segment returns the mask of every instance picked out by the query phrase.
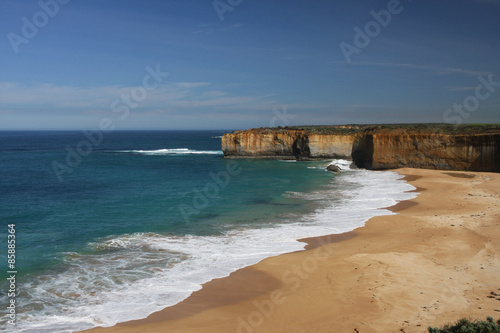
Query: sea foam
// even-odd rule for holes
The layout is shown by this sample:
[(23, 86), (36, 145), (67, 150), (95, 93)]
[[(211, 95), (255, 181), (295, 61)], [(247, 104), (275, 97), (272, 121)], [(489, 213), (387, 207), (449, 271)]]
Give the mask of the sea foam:
[(168, 149), (146, 150), (121, 150), (115, 152), (122, 153), (128, 153), (144, 155), (151, 155), (149, 156), (156, 155), (223, 155), (223, 151), (194, 150), (186, 148), (171, 148), (173, 149)]
[(89, 244), (89, 254), (66, 253), (64, 260), (70, 268), (64, 271), (41, 277), (21, 287), (30, 303), (25, 306), (26, 312), (20, 313), (17, 332), (71, 332), (97, 326), (111, 326), (119, 322), (143, 318), (154, 312), (178, 303), (200, 288), (202, 284), (216, 278), (224, 277), (241, 268), (257, 263), (265, 258), (303, 249), (305, 244), (296, 239), (346, 232), (361, 226), (372, 216), (395, 214), (384, 208), (415, 197), (416, 193), (407, 192), (415, 188), (401, 180), (401, 176), (395, 172), (378, 172), (363, 170), (346, 170), (334, 177), (331, 183), (320, 190), (306, 193), (290, 192), (283, 194), (321, 203), (319, 208), (309, 214), (292, 216), (287, 220), (260, 228), (231, 230), (219, 236), (177, 236), (153, 233), (138, 233), (104, 238)]

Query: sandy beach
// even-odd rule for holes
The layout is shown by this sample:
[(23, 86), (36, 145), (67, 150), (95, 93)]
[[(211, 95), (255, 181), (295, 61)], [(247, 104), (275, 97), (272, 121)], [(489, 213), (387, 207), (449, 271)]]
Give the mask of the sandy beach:
[(86, 332), (99, 333), (128, 332), (211, 333), (234, 332), (240, 333), (277, 332), (295, 333), (324, 332), (426, 332), (428, 325), (436, 326), (455, 321), (460, 318), (484, 319), (489, 315), (500, 319), (500, 298), (490, 293), (500, 293), (500, 174), (409, 169), (398, 169), (409, 183), (416, 187), (419, 194), (416, 199), (402, 202), (390, 209), (398, 214), (372, 218), (365, 226), (348, 233), (304, 240), (308, 243), (307, 250), (265, 259), (256, 265), (240, 270), (227, 277), (209, 282), (183, 302), (153, 314), (145, 319), (123, 323), (109, 328), (97, 328)]

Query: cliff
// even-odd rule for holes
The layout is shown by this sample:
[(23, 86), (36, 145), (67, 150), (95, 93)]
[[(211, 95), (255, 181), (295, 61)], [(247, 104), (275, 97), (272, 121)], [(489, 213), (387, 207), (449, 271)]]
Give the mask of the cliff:
[(317, 134), (302, 130), (278, 130), (280, 131), (252, 129), (247, 131), (239, 131), (224, 135), (222, 139), (222, 149), (226, 157), (247, 157), (264, 158), (301, 159), (326, 158), (350, 158), (354, 137), (350, 136), (335, 134)]
[(500, 172), (500, 125), (461, 125), (420, 124), (416, 125), (357, 125), (335, 126), (316, 126), (254, 129), (229, 133), (222, 137), (222, 149), (226, 158), (267, 158), (304, 160), (333, 158), (350, 159), (359, 167), (377, 170), (405, 167), (451, 170), (488, 171)]

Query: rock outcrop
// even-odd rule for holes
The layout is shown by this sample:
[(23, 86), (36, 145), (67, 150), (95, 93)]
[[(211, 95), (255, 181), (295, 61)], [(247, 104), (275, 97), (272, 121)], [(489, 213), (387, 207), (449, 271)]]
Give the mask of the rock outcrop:
[(331, 164), (327, 166), (326, 170), (329, 171), (336, 173), (341, 172), (341, 171), (340, 167), (334, 164)]
[(262, 158), (307, 160), (314, 159), (352, 159), (356, 167), (378, 170), (405, 167), (451, 170), (488, 171), (500, 172), (500, 125), (463, 125), (459, 126), (447, 125), (421, 124), (417, 125), (377, 125), (319, 126), (253, 129), (244, 131), (237, 131), (224, 135), (222, 139), (222, 149), (226, 158)]

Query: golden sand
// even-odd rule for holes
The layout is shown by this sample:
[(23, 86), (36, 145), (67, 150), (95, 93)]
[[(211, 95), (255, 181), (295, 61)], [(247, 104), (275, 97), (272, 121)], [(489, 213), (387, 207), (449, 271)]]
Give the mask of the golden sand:
[(268, 258), (255, 265), (238, 271), (225, 278), (213, 280), (179, 304), (156, 313), (142, 320), (128, 322), (109, 328), (98, 328), (89, 331), (95, 333), (131, 332), (208, 333), (262, 333), (379, 332), (426, 332), (429, 325), (437, 326), (465, 317), (484, 320), (488, 314), (500, 319), (500, 298), (490, 294), (500, 292), (500, 174), (488, 173), (453, 172), (413, 169), (397, 169), (420, 193), (416, 199), (403, 202), (391, 208), (397, 215), (374, 217), (365, 226), (349, 233), (304, 240), (308, 243), (308, 250)]

